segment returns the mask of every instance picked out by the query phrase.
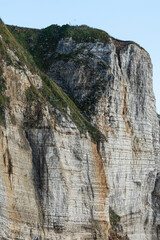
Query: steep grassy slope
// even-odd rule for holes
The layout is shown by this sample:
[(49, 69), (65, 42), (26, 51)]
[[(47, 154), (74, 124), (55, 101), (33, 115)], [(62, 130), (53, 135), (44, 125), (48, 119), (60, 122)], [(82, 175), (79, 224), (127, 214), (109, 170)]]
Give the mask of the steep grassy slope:
[(3, 22), (0, 18), (0, 36), (1, 34), (0, 41), (0, 53), (1, 55), (8, 65), (14, 64), (12, 63), (11, 57), (8, 51), (8, 49), (12, 50), (15, 53), (19, 60), (19, 62), (17, 61), (16, 63), (18, 68), (26, 66), (30, 68), (32, 72), (36, 72), (37, 70), (36, 66), (31, 55), (26, 51), (24, 49), (15, 39)]

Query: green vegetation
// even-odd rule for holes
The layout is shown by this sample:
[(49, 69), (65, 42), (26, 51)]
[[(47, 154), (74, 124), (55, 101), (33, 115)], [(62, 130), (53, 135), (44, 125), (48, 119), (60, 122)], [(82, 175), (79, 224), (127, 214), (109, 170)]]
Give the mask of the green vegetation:
[(43, 73), (40, 74), (42, 81), (43, 79), (43, 86), (40, 90), (41, 93), (44, 98), (53, 106), (59, 109), (61, 112), (66, 113), (67, 113), (67, 104), (68, 106), (66, 99), (67, 101), (67, 95), (63, 92), (62, 91), (48, 76)]
[[(40, 30), (21, 28), (10, 26), (9, 31), (2, 21), (0, 23), (1, 46), (2, 45), (0, 54), (1, 52), (2, 58), (6, 60), (8, 64), (12, 64), (15, 65), (7, 54), (7, 49), (10, 48), (19, 59), (19, 63), (17, 63), (25, 72), (25, 65), (29, 68), (31, 72), (39, 74), (43, 82), (43, 87), (39, 90), (31, 83), (30, 88), (26, 90), (26, 95), (27, 101), (41, 101), (50, 103), (55, 109), (57, 109), (67, 116), (67, 110), (69, 106), (70, 112), (70, 116), (72, 120), (76, 125), (82, 134), (88, 131), (89, 135), (90, 134), (92, 141), (97, 142), (105, 138), (100, 131), (90, 124), (80, 112), (77, 107), (65, 93), (48, 77), (35, 66), (34, 60), (41, 70), (47, 67), (44, 64), (45, 55), (53, 51), (57, 45), (58, 41), (63, 37), (67, 36), (71, 36), (77, 41), (85, 41), (86, 36), (89, 41), (96, 41), (100, 33), (93, 29), (91, 30), (87, 27), (78, 27), (80, 30), (80, 34), (78, 37), (76, 27), (70, 27), (69, 25), (65, 25), (61, 27), (56, 25), (52, 25), (45, 29)], [(7, 100), (3, 92), (4, 92), (5, 86), (4, 81), (1, 80), (0, 93), (0, 110), (2, 121), (4, 118), (4, 112)], [(71, 58), (80, 63), (83, 64), (82, 60), (73, 54)], [(83, 29), (85, 33), (84, 36), (81, 31)], [(10, 32), (10, 30), (13, 34), (16, 37), (14, 38)], [(17, 43), (15, 39), (16, 38), (19, 43)], [(31, 53), (34, 57), (32, 59)], [(60, 56), (64, 58), (67, 56)], [(48, 63), (46, 60), (45, 62), (47, 65)], [(95, 35), (96, 39), (93, 39)], [(26, 50), (22, 49), (25, 48)]]
[[(14, 26), (8, 26), (9, 29), (19, 43), (26, 49), (30, 52), (34, 59), (37, 65), (42, 71), (46, 70), (48, 66), (54, 58), (54, 53), (58, 43), (62, 38), (71, 37), (77, 42), (95, 42), (99, 41), (105, 43), (111, 40), (106, 32), (83, 25), (84, 26), (71, 26), (67, 24), (60, 27), (60, 26), (56, 25), (52, 25), (44, 29), (38, 30), (39, 29), (34, 29), (22, 28)], [(81, 64), (85, 64), (85, 60), (79, 59), (75, 54), (65, 55), (59, 56), (65, 60), (69, 60), (70, 58)]]
[(105, 32), (101, 30), (89, 27), (85, 25), (80, 26), (74, 27), (74, 26), (69, 28), (66, 34), (66, 36), (71, 37), (77, 42), (95, 42), (99, 41), (105, 43), (110, 41), (109, 35)]
[[(112, 76), (110, 75), (109, 74), (108, 79), (102, 79), (100, 78), (92, 87), (88, 95), (85, 99), (85, 100), (80, 103), (77, 103), (77, 105), (82, 112), (87, 116), (93, 115), (95, 112), (94, 106), (95, 107), (97, 102), (101, 99), (106, 89), (107, 83), (109, 79), (111, 79)], [(97, 71), (97, 75), (99, 74)]]
[(31, 85), (26, 91), (26, 95), (27, 101), (34, 101), (39, 99), (40, 97), (41, 99), (41, 96), (37, 88), (32, 84)]
[[(42, 44), (43, 47), (47, 50), (51, 49), (55, 49), (59, 40), (63, 38), (70, 37), (77, 42), (95, 42), (99, 41), (105, 43), (111, 40), (108, 34), (104, 31), (86, 26), (87, 25), (77, 26), (71, 26), (67, 24), (62, 26), (61, 26), (54, 24), (46, 28), (40, 30), (38, 29), (33, 29), (14, 26), (7, 26), (8, 28), (19, 42), (26, 48), (30, 48), (37, 44)], [(49, 43), (53, 43), (52, 47)], [(31, 44), (32, 42), (32, 46), (28, 46)]]
[(18, 58), (20, 60), (16, 64), (17, 67), (21, 66), (22, 67), (28, 66), (31, 71), (34, 72), (36, 71), (36, 66), (31, 55), (26, 51), (24, 51), (23, 47), (19, 44), (17, 42), (13, 36), (2, 21), (0, 18), (0, 54), (6, 62), (9, 65), (13, 64), (10, 56), (7, 50), (9, 49), (7, 48), (11, 49)]
[(120, 216), (116, 214), (112, 208), (110, 207), (109, 206), (109, 210), (110, 222), (112, 226), (114, 226), (120, 222)]
[(8, 28), (13, 35), (16, 39), (24, 48), (30, 52), (33, 57), (35, 62), (39, 68), (43, 71), (47, 69), (48, 63), (51, 59), (52, 57), (47, 58), (47, 55), (54, 52), (59, 40), (64, 36), (64, 33), (68, 25), (65, 25), (61, 27), (57, 25), (51, 25), (51, 26), (41, 30), (35, 29), (31, 29), (13, 26), (8, 26)]
[[(39, 34), (41, 31), (42, 30), (26, 28), (21, 27), (11, 26), (7, 25), (7, 27), (16, 40), (19, 44), (21, 47), (25, 48), (21, 51), (24, 52), (24, 49), (27, 50), (25, 53), (27, 60), (28, 63), (30, 63), (30, 67), (33, 63), (33, 67), (35, 68), (35, 61), (38, 66), (40, 65), (40, 61), (42, 65), (42, 60), (38, 59), (41, 57), (41, 48), (39, 48), (38, 41)], [(27, 53), (30, 52), (30, 54)], [(31, 70), (34, 71), (34, 70), (35, 69)], [(34, 58), (34, 62), (33, 60)], [(28, 64), (26, 65), (28, 66)]]
[[(17, 69), (18, 67), (25, 68), (25, 66), (27, 66), (32, 70), (34, 69), (35, 72), (36, 66), (32, 57), (25, 51), (24, 51), (23, 47), (18, 44), (1, 19), (0, 20), (0, 62), (1, 64), (3, 59), (5, 61), (7, 65), (16, 65)], [(0, 124), (5, 126), (5, 108), (7, 107), (9, 100), (7, 96), (5, 94), (6, 87), (5, 82), (5, 80), (2, 75), (3, 75), (2, 66), (0, 66)], [(14, 54), (18, 57), (19, 61), (16, 61), (13, 63), (10, 55), (8, 51), (8, 49), (12, 50)]]
[(112, 208), (110, 206), (109, 209), (110, 222), (112, 226), (116, 226), (120, 221), (120, 216), (116, 214)]
[[(79, 57), (79, 54), (83, 55), (83, 47), (75, 52), (68, 54), (55, 54), (55, 50), (60, 39), (67, 37), (71, 37), (77, 42), (95, 42), (99, 41), (105, 43), (110, 41), (110, 37), (106, 32), (83, 25), (81, 26), (71, 26), (67, 24), (61, 27), (57, 25), (52, 25), (44, 29), (40, 30), (34, 29), (22, 28), (14, 26), (8, 26), (9, 29), (20, 44), (31, 53), (37, 65), (41, 71), (46, 72), (51, 63), (58, 60), (62, 60), (67, 63), (70, 60), (74, 61), (76, 64), (81, 65), (89, 66), (88, 58), (84, 57)], [(88, 97), (87, 100), (80, 105), (78, 105), (82, 112), (86, 112), (86, 116), (93, 112), (90, 105), (90, 101), (92, 101), (92, 107), (96, 103), (101, 96), (104, 91), (104, 83), (99, 82), (95, 86)], [(108, 67), (101, 61), (99, 64), (99, 69), (105, 69)], [(89, 57), (93, 57), (93, 54), (89, 53), (88, 54)], [(73, 98), (74, 102), (77, 101)], [(94, 93), (96, 88), (96, 94)]]
[(48, 76), (41, 72), (40, 75), (43, 82), (43, 86), (39, 91), (35, 86), (31, 85), (31, 86), (26, 92), (26, 96), (28, 101), (35, 101), (39, 100), (44, 101), (50, 103), (53, 107), (57, 109), (61, 112), (66, 116), (67, 116), (67, 109), (69, 106), (70, 112), (70, 116), (72, 120), (76, 125), (81, 133), (85, 133), (87, 132), (87, 130), (90, 135), (93, 142), (97, 142), (105, 138), (103, 134), (97, 129), (88, 122), (80, 112), (77, 107), (65, 93), (51, 80)]
[(93, 141), (96, 142), (100, 140), (105, 138), (100, 131), (90, 124), (83, 116), (80, 112), (77, 107), (74, 103), (58, 86), (47, 76), (43, 73), (40, 74), (40, 75), (43, 81), (43, 86), (41, 90), (41, 93), (44, 98), (53, 106), (57, 108), (62, 112), (65, 114), (67, 114), (67, 107), (69, 107), (71, 112), (71, 114), (70, 116), (73, 121), (77, 126), (80, 131), (80, 132), (84, 133), (87, 131), (88, 131)]

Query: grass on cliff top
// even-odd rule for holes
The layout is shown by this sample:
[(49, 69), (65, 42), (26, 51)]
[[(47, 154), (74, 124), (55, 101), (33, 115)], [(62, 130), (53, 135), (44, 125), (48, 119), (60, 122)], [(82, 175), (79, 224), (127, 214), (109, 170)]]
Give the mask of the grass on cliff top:
[(72, 27), (70, 26), (65, 34), (66, 34), (66, 37), (72, 37), (75, 41), (79, 43), (82, 42), (95, 42), (99, 41), (105, 43), (109, 42), (110, 40), (109, 34), (104, 31), (97, 29), (89, 27), (85, 25), (81, 25), (83, 26), (74, 26)]
[(42, 43), (45, 47), (46, 41), (48, 43), (52, 43), (53, 45), (52, 47), (56, 45), (60, 39), (68, 37), (72, 37), (72, 39), (79, 43), (82, 42), (95, 42), (99, 41), (105, 43), (109, 42), (110, 38), (108, 34), (104, 31), (94, 28), (88, 27), (87, 25), (75, 26), (71, 26), (67, 24), (61, 26), (54, 24), (42, 29), (35, 29), (20, 27), (7, 25), (8, 28), (15, 37), (23, 46), (27, 48), (31, 46), (27, 46), (32, 42), (32, 44), (37, 44)]
[(56, 25), (52, 25), (46, 28), (40, 30), (36, 29), (32, 29), (13, 26), (8, 26), (8, 28), (19, 43), (26, 49), (30, 52), (34, 59), (38, 67), (43, 71), (47, 69), (48, 65), (52, 60), (54, 57), (54, 53), (58, 43), (60, 39), (70, 37), (78, 43), (83, 42), (95, 42), (99, 41), (105, 43), (109, 41), (110, 41), (110, 39), (109, 35), (105, 32), (101, 30), (93, 28), (91, 28), (85, 25), (79, 26), (71, 26), (67, 24), (66, 25), (60, 26)]
[(75, 26), (71, 26), (67, 24), (61, 26), (54, 24), (42, 29), (33, 29), (21, 27), (7, 25), (8, 28), (13, 35), (20, 44), (31, 53), (37, 66), (43, 71), (45, 71), (50, 63), (53, 61), (54, 57), (55, 50), (60, 39), (70, 37), (78, 43), (86, 43), (90, 42), (94, 43), (98, 41), (104, 43), (110, 42), (111, 38), (116, 47), (117, 53), (126, 46), (130, 44), (134, 44), (145, 51), (141, 46), (136, 43), (132, 41), (122, 41), (109, 36), (109, 34), (104, 31), (94, 28), (88, 27), (87, 25)]

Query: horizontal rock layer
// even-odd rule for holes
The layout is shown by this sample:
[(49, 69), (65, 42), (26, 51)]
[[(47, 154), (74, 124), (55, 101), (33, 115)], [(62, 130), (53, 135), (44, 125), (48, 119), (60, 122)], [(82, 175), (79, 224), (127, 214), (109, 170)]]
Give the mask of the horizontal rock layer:
[[(0, 126), (0, 239), (33, 239), (37, 237), (41, 239), (66, 239), (70, 240), (103, 239), (157, 240), (160, 236), (159, 221), (159, 121), (156, 113), (155, 102), (152, 86), (152, 64), (148, 53), (137, 45), (133, 43), (119, 41), (111, 38), (106, 42), (77, 42), (69, 37), (59, 40), (53, 53), (53, 57), (45, 73), (62, 88), (72, 99), (81, 111), (79, 118), (84, 114), (88, 120), (93, 125), (102, 133), (100, 138), (93, 139), (88, 127), (85, 132), (81, 130), (74, 117), (71, 105), (67, 105), (67, 111), (55, 104), (51, 104), (49, 96), (47, 102), (44, 93), (44, 83), (40, 72), (33, 72), (29, 67), (18, 65), (20, 59), (9, 45), (7, 52), (13, 63), (8, 65), (5, 58), (1, 55), (1, 74), (6, 86), (5, 93), (9, 100), (5, 110), (5, 125)], [(61, 90), (57, 90), (59, 94), (63, 94)], [(49, 52), (46, 58), (50, 57)], [(45, 91), (49, 91), (49, 86)], [(2, 33), (2, 42), (4, 38)]]
[[(152, 65), (149, 55), (145, 50), (134, 44), (123, 44), (113, 39), (111, 43), (107, 44), (99, 43), (85, 43), (75, 44), (71, 39), (61, 40), (56, 51), (59, 54), (73, 54), (83, 48), (83, 53), (76, 55), (80, 59), (84, 59), (88, 61), (88, 66), (84, 65), (77, 66), (72, 58), (65, 64), (61, 59), (52, 63), (47, 73), (56, 82), (72, 97), (78, 101), (78, 103), (85, 113), (89, 115), (91, 122), (97, 126), (106, 137), (106, 141), (103, 147), (103, 155), (105, 159), (106, 172), (109, 189), (109, 204), (121, 218), (121, 223), (123, 226), (123, 231), (128, 235), (129, 239), (152, 239), (152, 235), (157, 236), (153, 239), (158, 239), (159, 233), (153, 233), (152, 227), (155, 223), (153, 219), (153, 205), (152, 193), (154, 190), (156, 175), (158, 170), (157, 167), (159, 163), (159, 129), (152, 86)], [(67, 53), (69, 48), (72, 53)]]

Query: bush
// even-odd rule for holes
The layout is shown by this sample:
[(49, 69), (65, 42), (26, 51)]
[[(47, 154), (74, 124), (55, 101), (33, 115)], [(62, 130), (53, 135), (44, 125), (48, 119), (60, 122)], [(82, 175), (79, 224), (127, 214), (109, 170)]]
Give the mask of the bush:
[(110, 207), (109, 206), (109, 210), (110, 222), (112, 226), (113, 226), (117, 225), (120, 221), (120, 216), (116, 214), (112, 208)]

